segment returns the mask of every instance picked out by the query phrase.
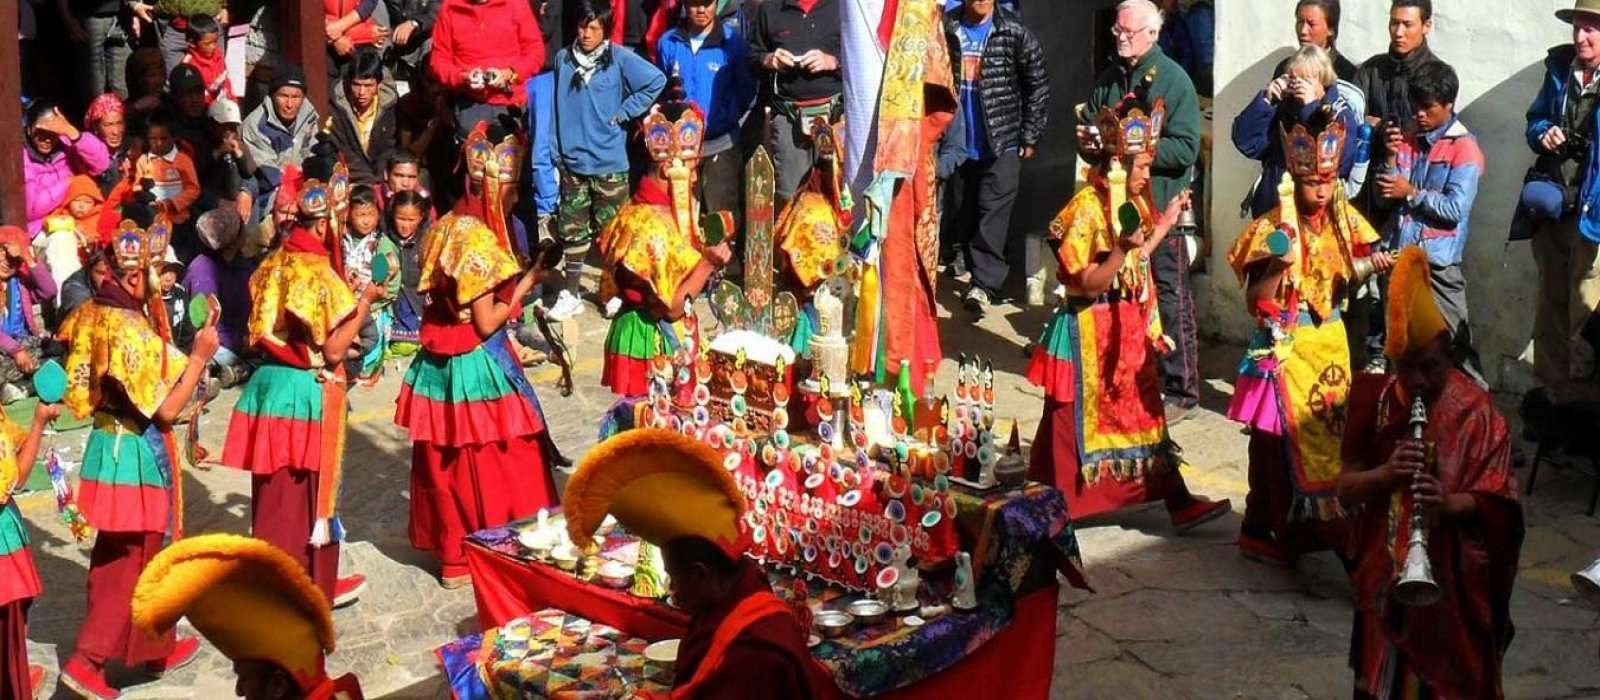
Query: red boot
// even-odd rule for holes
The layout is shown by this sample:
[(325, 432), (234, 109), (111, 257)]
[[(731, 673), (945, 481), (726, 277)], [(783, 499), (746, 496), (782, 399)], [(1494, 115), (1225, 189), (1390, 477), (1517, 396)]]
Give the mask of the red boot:
[(1231, 512), (1231, 501), (1227, 499), (1213, 501), (1200, 497), (1191, 497), (1187, 503), (1175, 509), (1169, 509), (1169, 516), (1173, 526), (1177, 532), (1183, 533), (1221, 517)]
[(96, 666), (78, 656), (73, 656), (61, 671), (61, 683), (85, 698), (93, 700), (114, 700), (120, 696), (120, 692), (109, 685), (104, 676), (104, 669)]
[(197, 658), (201, 642), (195, 637), (182, 637), (176, 640), (173, 652), (164, 659), (144, 663), (143, 670), (150, 675), (158, 677), (187, 665)]

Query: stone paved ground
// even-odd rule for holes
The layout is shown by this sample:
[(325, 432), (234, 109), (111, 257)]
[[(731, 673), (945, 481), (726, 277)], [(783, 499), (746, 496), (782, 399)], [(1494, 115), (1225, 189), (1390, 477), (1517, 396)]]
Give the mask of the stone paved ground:
[[(1236, 515), (1182, 537), (1172, 536), (1158, 507), (1080, 523), (1079, 535), (1094, 593), (1062, 591), (1053, 695), (1063, 698), (1349, 698), (1350, 676), (1345, 664), (1350, 622), (1350, 588), (1332, 555), (1310, 557), (1291, 573), (1244, 561), (1231, 544), (1239, 521)], [(432, 653), (434, 646), (476, 628), (471, 592), (441, 590), (433, 579), (434, 562), (413, 552), (406, 538), (409, 445), (390, 422), (401, 367), (374, 389), (354, 392), (344, 513), (353, 542), (345, 547), (345, 569), (364, 572), (372, 582), (361, 604), (335, 613), (340, 649), (331, 662), (333, 672), (356, 671), (371, 697), (428, 698), (445, 696)], [(1589, 480), (1546, 466), (1537, 495), (1528, 501), (1529, 529), (1512, 609), (1519, 632), (1506, 660), (1506, 693), (1521, 698), (1600, 696), (1600, 614), (1575, 602), (1566, 577), (1600, 555), (1600, 522), (1582, 513)], [(30, 654), (52, 668), (70, 651), (82, 615), (87, 548), (72, 543), (53, 515), (53, 502), (45, 495), (21, 498), (26, 517), (35, 525), (34, 549), (47, 589), (32, 609)], [(1040, 394), (1022, 380), (1021, 338), (1035, 334), (1046, 312), (1005, 307), (974, 326), (963, 317), (944, 321), (948, 357), (963, 351), (991, 356), (1000, 375), (999, 410), (1020, 419), (1030, 437), (1039, 415)], [(1185, 474), (1194, 491), (1231, 499), (1239, 510), (1246, 490), (1244, 436), (1220, 415), (1230, 389), (1227, 380), (1209, 381), (1203, 410), (1173, 430), (1194, 466)], [(579, 391), (568, 399), (555, 395), (553, 369), (534, 372), (558, 444), (578, 456), (594, 441), (596, 420), (611, 399), (597, 384), (603, 325), (592, 313), (577, 331)], [(188, 531), (247, 532), (248, 478), (236, 471), (188, 471), (186, 482)], [(129, 698), (231, 697), (232, 681), (225, 661), (208, 646), (199, 662), (160, 681), (132, 686)], [(206, 444), (216, 447), (225, 431), (233, 392), (228, 392), (202, 422)], [(1231, 378), (1237, 349), (1218, 347), (1205, 351), (1206, 376)], [(81, 453), (82, 432), (53, 437), (51, 443)]]

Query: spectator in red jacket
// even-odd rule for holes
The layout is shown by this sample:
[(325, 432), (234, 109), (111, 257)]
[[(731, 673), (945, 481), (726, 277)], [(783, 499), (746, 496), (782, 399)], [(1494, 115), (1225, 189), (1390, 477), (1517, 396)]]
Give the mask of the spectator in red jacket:
[(522, 107), (527, 100), (521, 85), (543, 67), (545, 49), (539, 25), (528, 2), (521, 0), (444, 0), (439, 10), (433, 33), (434, 46), (430, 61), (431, 70), (444, 89), (451, 94), (455, 112), (458, 137), (463, 137), (480, 121), (494, 119), (511, 107)]

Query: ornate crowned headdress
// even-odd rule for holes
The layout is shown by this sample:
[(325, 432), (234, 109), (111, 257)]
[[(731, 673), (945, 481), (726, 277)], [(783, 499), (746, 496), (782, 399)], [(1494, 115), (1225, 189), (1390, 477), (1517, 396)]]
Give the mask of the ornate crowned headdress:
[(1165, 113), (1165, 100), (1158, 97), (1148, 111), (1141, 105), (1122, 102), (1115, 111), (1110, 108), (1103, 108), (1096, 120), (1107, 154), (1121, 159), (1154, 152), (1158, 144), (1164, 123)]
[(1292, 178), (1296, 180), (1337, 178), (1346, 135), (1345, 126), (1334, 119), (1318, 132), (1313, 132), (1304, 124), (1297, 124), (1291, 129), (1286, 130), (1279, 126), (1283, 144), (1287, 169)]
[(526, 148), (520, 135), (514, 132), (507, 133), (497, 143), (489, 134), (487, 122), (480, 121), (468, 136), (463, 148), (469, 178), (473, 180), (493, 181), (499, 183), (515, 182), (520, 178), (522, 159)]
[(159, 218), (147, 229), (142, 229), (133, 220), (124, 220), (120, 225), (112, 244), (118, 269), (123, 270), (149, 269), (153, 265), (160, 263), (165, 257), (171, 234), (170, 224), (164, 219)]
[(340, 162), (333, 166), (332, 171), (326, 182), (314, 178), (305, 180), (301, 186), (299, 207), (303, 216), (313, 219), (323, 219), (333, 217), (340, 217), (348, 206), (350, 187), (348, 168), (344, 163)]
[(656, 105), (650, 112), (643, 122), (642, 131), (646, 147), (652, 159), (659, 163), (696, 160), (699, 156), (705, 131), (704, 118), (696, 106), (687, 104), (676, 121), (669, 119), (661, 105)]

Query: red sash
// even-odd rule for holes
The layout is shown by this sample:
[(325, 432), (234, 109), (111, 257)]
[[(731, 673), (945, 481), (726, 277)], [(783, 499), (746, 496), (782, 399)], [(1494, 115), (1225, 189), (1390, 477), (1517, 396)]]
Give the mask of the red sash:
[(753, 624), (775, 615), (793, 615), (791, 608), (770, 592), (760, 591), (746, 597), (734, 608), (717, 628), (705, 657), (688, 683), (673, 688), (670, 697), (674, 700), (682, 700), (692, 697), (694, 693), (720, 670), (729, 648), (740, 635)]

